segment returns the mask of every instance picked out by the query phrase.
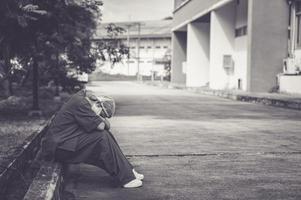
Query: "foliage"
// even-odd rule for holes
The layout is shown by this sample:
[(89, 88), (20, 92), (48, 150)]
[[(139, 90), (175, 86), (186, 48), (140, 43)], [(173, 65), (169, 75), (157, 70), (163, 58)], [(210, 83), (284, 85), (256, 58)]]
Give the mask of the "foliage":
[(1, 120), (0, 125), (0, 138), (2, 142), (0, 146), (0, 159), (8, 154), (9, 151), (11, 151), (15, 150), (14, 147), (16, 147), (24, 142), (24, 140), (34, 132), (38, 130), (42, 127), (46, 120), (42, 119), (28, 119), (24, 120)]
[(35, 21), (40, 17), (46, 15), (47, 12), (39, 9), (39, 7), (31, 4), (23, 5), (21, 1), (15, 0), (1, 0), (0, 9), (0, 59), (5, 61), (5, 64), (2, 65), (3, 70), (8, 76), (12, 70), (10, 60), (11, 59), (17, 56), (22, 57), (21, 55), (25, 55), (29, 53), (28, 49), (32, 40), (29, 40), (30, 37), (33, 38), (32, 31), (29, 31), (28, 27), (30, 22)]
[[(114, 64), (121, 61), (123, 57), (128, 55), (129, 51), (127, 47), (116, 37), (126, 31), (112, 23), (107, 26), (108, 39), (95, 42), (92, 39), (100, 19), (102, 0), (8, 0), (0, 0), (0, 88), (4, 83), (3, 79), (10, 82), (9, 88), (12, 89), (11, 82), (16, 81), (21, 87), (32, 78), (34, 82), (39, 79), (42, 85), (46, 85), (51, 81), (57, 86), (61, 86), (66, 90), (70, 90), (78, 83), (75, 77), (69, 74), (87, 73), (91, 73), (95, 68), (95, 64), (97, 59), (110, 61)], [(33, 73), (38, 66), (39, 70), (39, 78), (33, 78), (38, 75)], [(36, 91), (35, 86), (32, 91)]]
[(129, 56), (129, 47), (128, 47), (124, 44), (123, 43), (121, 39), (117, 39), (119, 35), (125, 33), (125, 29), (114, 24), (110, 23), (105, 27), (106, 29), (107, 35), (105, 39), (99, 40), (95, 42), (95, 45), (96, 55), (98, 55), (98, 59), (100, 59), (104, 61), (110, 61), (113, 65), (121, 61), (125, 56)]
[[(4, 79), (13, 75), (14, 69), (10, 61), (17, 57), (25, 71), (29, 71), (34, 62), (43, 61), (39, 67), (42, 74), (46, 74), (57, 82), (67, 76), (67, 72), (72, 69), (76, 71), (89, 72), (93, 71), (96, 58), (91, 52), (91, 37), (93, 36), (100, 13), (99, 7), (103, 3), (97, 0), (81, 1), (43, 0), (35, 2), (31, 1), (27, 2), (14, 0), (1, 0), (0, 9), (0, 59), (5, 61), (0, 70), (1, 75), (0, 79)], [(64, 59), (60, 59), (63, 55)]]
[(10, 112), (18, 113), (18, 114), (22, 113), (28, 109), (28, 105), (26, 105), (26, 98), (22, 97), (10, 96), (10, 97), (4, 100), (0, 101), (0, 107), (1, 113), (12, 113)]
[(164, 56), (163, 57), (164, 65), (165, 75), (163, 79), (167, 81), (171, 81), (171, 50), (169, 49), (170, 50), (166, 51)]

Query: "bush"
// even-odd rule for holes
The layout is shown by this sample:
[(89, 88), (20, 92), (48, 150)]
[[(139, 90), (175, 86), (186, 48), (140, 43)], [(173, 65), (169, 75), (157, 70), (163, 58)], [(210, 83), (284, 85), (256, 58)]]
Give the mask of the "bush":
[(47, 87), (43, 87), (39, 89), (39, 97), (43, 99), (52, 99), (54, 97), (55, 93), (55, 88)]
[(26, 113), (29, 111), (30, 107), (30, 98), (26, 97), (24, 97), (10, 96), (10, 97), (4, 100), (0, 101), (0, 109), (1, 113), (6, 114), (15, 114)]

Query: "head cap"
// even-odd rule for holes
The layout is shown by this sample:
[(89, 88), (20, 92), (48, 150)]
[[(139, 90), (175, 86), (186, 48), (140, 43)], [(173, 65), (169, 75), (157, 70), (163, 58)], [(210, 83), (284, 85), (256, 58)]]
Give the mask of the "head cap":
[(104, 96), (100, 96), (102, 97), (98, 97), (98, 99), (100, 103), (103, 110), (101, 114), (103, 117), (110, 118), (114, 115), (116, 106), (115, 103), (114, 99), (112, 97)]
[(113, 98), (108, 96), (97, 96), (90, 91), (86, 91), (86, 97), (90, 98), (88, 99), (90, 100), (97, 103), (98, 105), (102, 107), (102, 111), (100, 115), (103, 117), (107, 118), (111, 118), (114, 115), (115, 111), (115, 102)]

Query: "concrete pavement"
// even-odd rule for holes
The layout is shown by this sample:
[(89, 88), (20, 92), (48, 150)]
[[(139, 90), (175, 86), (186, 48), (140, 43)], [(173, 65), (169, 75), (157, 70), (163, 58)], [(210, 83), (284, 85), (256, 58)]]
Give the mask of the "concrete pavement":
[(116, 117), (112, 119), (112, 130), (124, 152), (137, 169), (145, 175), (144, 187), (137, 189), (121, 189), (115, 180), (96, 167), (84, 165), (74, 168), (70, 174), (74, 175), (67, 180), (67, 190), (73, 193), (77, 199), (120, 199), (124, 200), (187, 199), (265, 199), (301, 199), (301, 111), (291, 110), (229, 100), (216, 97), (197, 94), (181, 90), (172, 90), (143, 85), (132, 82), (94, 82), (88, 87), (97, 93), (111, 95), (116, 99), (117, 105)]
[(246, 102), (255, 103), (259, 103), (265, 105), (286, 108), (290, 109), (301, 110), (301, 94), (290, 94), (271, 92), (260, 93), (252, 92), (248, 92), (240, 90), (219, 90), (211, 89), (207, 87), (187, 87), (182, 84), (176, 84), (164, 81), (144, 81), (143, 83), (150, 85), (161, 87), (188, 90), (197, 93), (205, 95), (212, 95), (229, 99)]

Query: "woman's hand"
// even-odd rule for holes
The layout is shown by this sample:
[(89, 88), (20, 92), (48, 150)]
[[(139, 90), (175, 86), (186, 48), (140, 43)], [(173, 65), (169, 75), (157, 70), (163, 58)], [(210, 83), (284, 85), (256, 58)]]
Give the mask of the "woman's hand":
[(106, 130), (110, 130), (110, 126), (111, 126), (109, 121), (105, 118), (104, 117), (105, 128)]
[(105, 118), (101, 117), (102, 121), (99, 125), (98, 128), (98, 130), (110, 130), (110, 126), (111, 126), (109, 121)]

